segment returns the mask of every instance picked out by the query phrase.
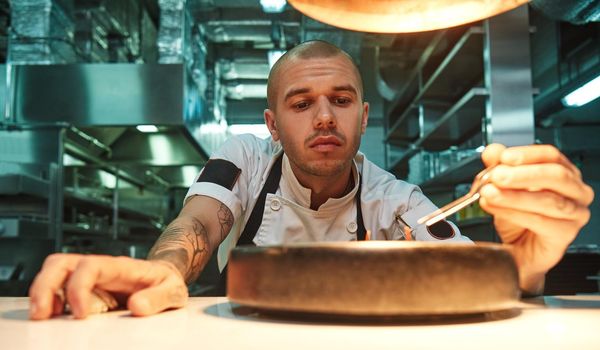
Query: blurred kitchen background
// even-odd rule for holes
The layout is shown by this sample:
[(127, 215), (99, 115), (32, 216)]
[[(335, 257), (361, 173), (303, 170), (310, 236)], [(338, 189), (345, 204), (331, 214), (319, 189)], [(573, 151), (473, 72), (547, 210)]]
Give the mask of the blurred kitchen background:
[[(594, 80), (590, 94), (600, 92), (600, 1), (538, 0), (487, 20), (448, 29), (406, 34), (374, 34), (343, 30), (306, 17), (284, 2), (269, 0), (0, 0), (0, 87), (0, 295), (24, 295), (45, 257), (52, 252), (100, 253), (144, 258), (155, 239), (180, 210), (185, 192), (213, 150), (231, 134), (250, 132), (266, 137), (262, 114), (266, 104), (266, 81), (270, 65), (288, 48), (309, 39), (322, 39), (342, 47), (358, 62), (363, 77), (370, 111), (369, 127), (360, 148), (372, 161), (403, 179), (420, 185), (425, 193), (439, 205), (465, 193), (474, 174), (483, 167), (478, 157), (484, 145), (494, 142), (509, 144), (550, 143), (562, 149), (581, 170), (600, 198), (600, 99), (565, 98), (568, 94)], [(600, 264), (600, 199), (592, 203), (592, 218), (570, 248), (564, 260), (548, 276), (546, 294), (597, 293)], [(490, 218), (476, 205), (459, 212), (454, 219), (466, 235), (477, 241), (498, 241)], [(213, 272), (207, 271), (191, 289), (193, 295), (210, 294)]]

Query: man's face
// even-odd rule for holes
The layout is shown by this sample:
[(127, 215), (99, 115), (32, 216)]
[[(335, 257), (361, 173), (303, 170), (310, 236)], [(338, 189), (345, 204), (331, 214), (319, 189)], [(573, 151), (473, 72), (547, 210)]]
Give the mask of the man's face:
[(360, 144), (360, 139), (366, 128), (368, 116), (368, 104), (363, 102), (355, 69), (352, 64), (346, 57), (341, 55), (327, 58), (293, 59), (280, 68), (276, 85), (276, 101), (275, 110), (265, 110), (265, 120), (272, 133), (273, 139), (281, 142), (294, 170), (313, 176), (334, 176), (349, 168)]

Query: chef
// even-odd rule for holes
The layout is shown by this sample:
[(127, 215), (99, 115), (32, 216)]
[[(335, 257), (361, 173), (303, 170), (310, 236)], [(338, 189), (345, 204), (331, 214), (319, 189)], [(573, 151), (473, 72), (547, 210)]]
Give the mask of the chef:
[[(188, 297), (186, 285), (196, 279), (214, 250), (219, 246), (219, 266), (225, 268), (227, 253), (237, 244), (269, 245), (302, 242), (363, 240), (370, 231), (371, 239), (384, 240), (414, 239), (422, 241), (457, 242), (468, 241), (451, 222), (442, 221), (430, 227), (416, 224), (419, 218), (435, 210), (435, 206), (414, 186), (399, 180), (370, 162), (358, 150), (361, 137), (367, 127), (369, 106), (363, 99), (363, 86), (358, 70), (347, 54), (331, 44), (321, 41), (311, 41), (299, 45), (287, 52), (271, 70), (268, 83), (268, 108), (263, 114), (272, 138), (264, 140), (248, 135), (232, 138), (213, 154), (189, 190), (179, 216), (167, 227), (150, 252), (147, 261), (121, 257), (57, 254), (48, 257), (30, 289), (30, 319), (45, 319), (62, 312), (67, 301), (75, 318), (85, 318), (90, 312), (91, 299), (101, 295), (113, 297), (135, 315), (144, 316), (185, 305)], [(579, 170), (554, 147), (543, 145), (509, 148), (495, 144), (487, 147), (481, 156), (486, 166), (494, 166), (489, 183), (481, 191), (480, 206), (493, 215), (496, 230), (504, 242), (511, 245), (519, 271), (520, 288), (527, 294), (542, 293), (545, 273), (558, 262), (590, 215), (588, 207), (593, 198), (593, 190), (582, 182)]]

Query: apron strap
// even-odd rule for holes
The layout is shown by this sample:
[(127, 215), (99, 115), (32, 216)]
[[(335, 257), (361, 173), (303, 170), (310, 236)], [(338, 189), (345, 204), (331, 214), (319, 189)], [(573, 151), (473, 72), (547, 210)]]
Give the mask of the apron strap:
[[(262, 222), (267, 193), (276, 193), (278, 188), (282, 172), (282, 164), (283, 152), (274, 163), (272, 167), (265, 183), (253, 208), (249, 218), (235, 246), (244, 245), (255, 245), (253, 240)], [(216, 285), (216, 295), (226, 295), (227, 289), (227, 273), (228, 267), (226, 264), (221, 272)]]
[(282, 172), (282, 162), (283, 154), (274, 162), (264, 186), (261, 191), (243, 231), (236, 245), (254, 245), (253, 240), (262, 222), (265, 202), (268, 193), (276, 193), (278, 188)]
[(357, 239), (358, 241), (362, 241), (366, 239), (366, 230), (364, 225), (361, 204), (361, 199), (362, 179), (362, 175), (360, 174), (358, 175), (359, 179), (359, 184), (356, 196), (357, 200), (357, 219), (356, 217), (357, 223)]

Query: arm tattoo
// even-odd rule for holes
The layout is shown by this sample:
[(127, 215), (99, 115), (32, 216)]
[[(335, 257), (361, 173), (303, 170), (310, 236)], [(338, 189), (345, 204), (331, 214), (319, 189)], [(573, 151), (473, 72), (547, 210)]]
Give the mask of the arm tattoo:
[(233, 215), (232, 214), (228, 207), (222, 204), (221, 203), (218, 211), (218, 215), (220, 226), (221, 237), (221, 241), (223, 241), (226, 236), (233, 225), (234, 221)]
[(191, 273), (191, 281), (195, 280), (199, 275), (206, 262), (202, 263), (202, 261), (204, 258), (208, 259), (209, 245), (208, 233), (204, 225), (198, 220), (194, 218), (193, 221), (193, 234), (186, 235), (186, 237), (193, 248), (192, 254)]
[[(192, 216), (191, 221), (178, 219), (174, 220), (165, 230), (161, 235), (149, 253), (148, 260), (163, 260), (172, 263), (181, 273), (185, 277), (186, 283), (190, 283), (197, 279), (201, 271), (209, 260), (212, 249), (210, 245), (208, 228), (201, 221)], [(231, 228), (234, 222), (234, 218), (231, 212), (227, 206), (220, 204), (217, 214), (221, 241), (223, 240)]]
[(203, 224), (198, 220), (193, 217), (191, 229), (184, 227), (176, 220), (169, 225), (161, 235), (151, 250), (148, 256), (149, 260), (159, 259), (171, 262), (183, 275), (187, 283), (193, 282), (197, 278), (209, 257), (210, 249), (207, 230)]

